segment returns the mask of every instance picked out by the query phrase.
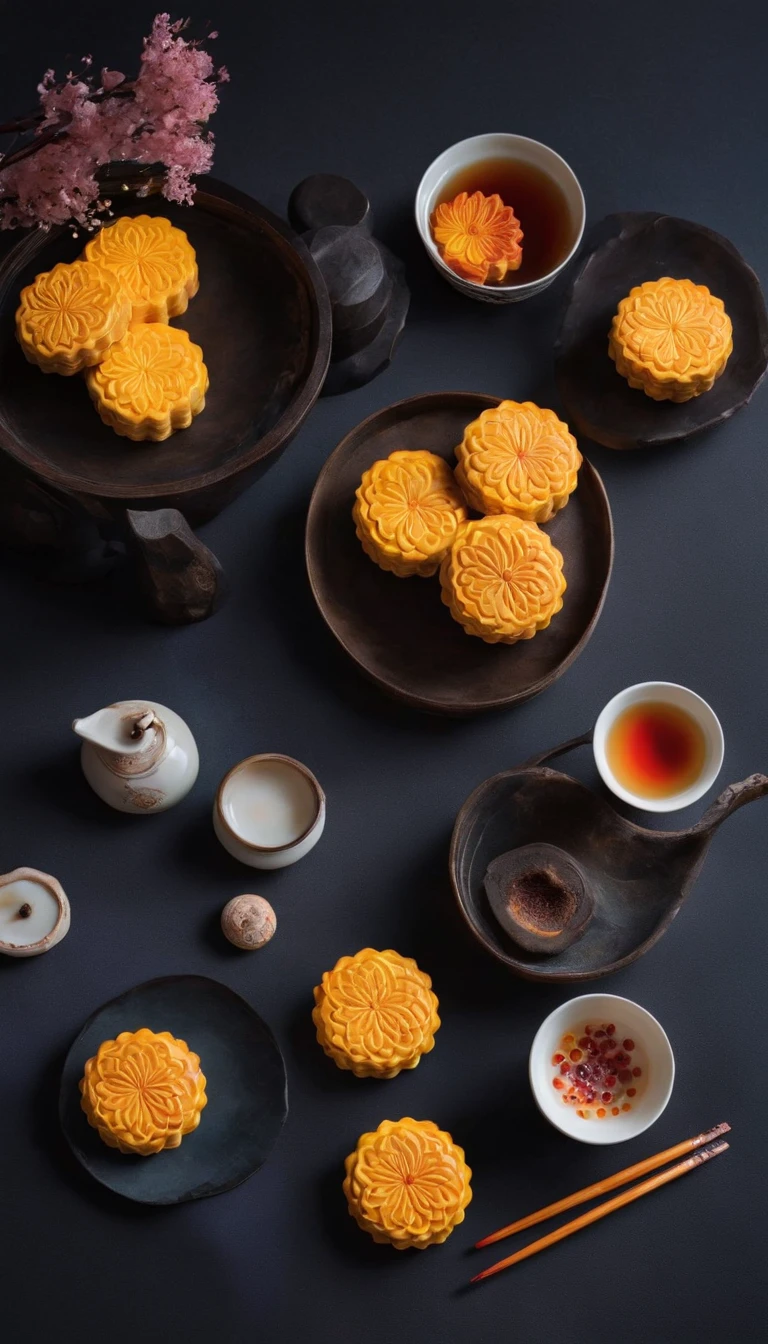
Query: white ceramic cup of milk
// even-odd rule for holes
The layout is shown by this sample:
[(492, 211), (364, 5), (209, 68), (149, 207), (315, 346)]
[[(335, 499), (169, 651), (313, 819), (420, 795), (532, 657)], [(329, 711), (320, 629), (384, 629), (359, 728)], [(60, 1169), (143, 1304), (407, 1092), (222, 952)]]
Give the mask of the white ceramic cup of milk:
[(287, 756), (276, 754), (260, 754), (246, 758), (231, 769), (222, 779), (214, 802), (213, 815), (214, 830), (221, 843), (235, 858), (251, 867), (263, 869), (278, 869), (292, 864), (309, 852), (319, 840), (324, 828), (326, 807), (324, 792), (312, 772), (301, 763)]

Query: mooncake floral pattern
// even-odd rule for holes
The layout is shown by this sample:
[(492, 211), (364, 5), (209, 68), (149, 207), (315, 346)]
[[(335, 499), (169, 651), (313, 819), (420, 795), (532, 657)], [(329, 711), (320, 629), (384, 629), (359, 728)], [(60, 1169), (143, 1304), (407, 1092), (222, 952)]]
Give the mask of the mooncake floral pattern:
[(362, 1229), (370, 1233), (375, 1241), (389, 1243), (400, 1250), (410, 1247), (420, 1249), (444, 1242), (454, 1228), (464, 1220), (465, 1210), (471, 1199), (471, 1170), (466, 1164), (463, 1150), (453, 1143), (451, 1136), (429, 1121), (419, 1121), (406, 1117), (397, 1122), (383, 1121), (376, 1131), (361, 1135), (354, 1153), (346, 1158), (344, 1189), (350, 1212)]
[(130, 305), (115, 279), (95, 266), (85, 262), (76, 262), (71, 264), (59, 263), (50, 271), (38, 275), (33, 283), (22, 290), (20, 305), (16, 313), (17, 334), (25, 356), (45, 370), (70, 375), (101, 360), (111, 344), (125, 335), (130, 317)]
[(437, 998), (431, 989), (431, 978), (419, 969), (415, 961), (390, 950), (380, 952), (367, 947), (352, 957), (342, 957), (314, 990), (315, 1004), (313, 1015), (319, 1043), (340, 1069), (350, 1070), (358, 1077), (392, 1078), (402, 1070), (416, 1067), (422, 1055), (434, 1049), (434, 1034), (440, 1026)]
[(200, 1059), (183, 1040), (173, 1038), (168, 1032), (156, 1033), (142, 1027), (138, 1032), (122, 1032), (116, 1039), (103, 1042), (96, 1055), (87, 1061), (80, 1085), (82, 1107), (92, 1127), (96, 1128), (106, 1144), (123, 1152), (147, 1156), (180, 1145), (182, 1138), (199, 1126), (201, 1112), (207, 1103), (205, 1078), (200, 1068)]
[(512, 208), (505, 205), (498, 193), (489, 196), (477, 191), (471, 195), (463, 191), (452, 200), (438, 205), (431, 218), (432, 233), (439, 252), (446, 265), (461, 276), (480, 285), (489, 281), (502, 282), (509, 271), (516, 271), (521, 266), (523, 232)]
[(120, 434), (136, 440), (167, 438), (174, 430), (188, 426), (193, 418), (204, 408), (208, 377), (200, 347), (191, 342), (187, 332), (159, 323), (133, 325), (124, 338), (109, 351), (102, 364), (88, 374), (88, 388), (102, 419)]
[(508, 513), (535, 522), (546, 522), (564, 505), (575, 488), (582, 459), (574, 436), (553, 411), (541, 408), (533, 403), (505, 400), (497, 407), (486, 410), (466, 428), (462, 442), (457, 449), (456, 477), (470, 505), (482, 513)]
[(388, 458), (376, 462), (365, 472), (357, 492), (353, 514), (357, 535), (367, 554), (381, 567), (402, 577), (413, 575), (428, 577), (436, 572), (461, 523), (467, 518), (467, 511), (451, 467), (442, 457), (426, 451), (395, 451)]
[(562, 571), (563, 557), (537, 525), (511, 516), (492, 516), (464, 524), (441, 569), (442, 599), (466, 633), (477, 636), (490, 643), (514, 643), (521, 639), (528, 639), (549, 625), (552, 618), (562, 607), (566, 582)]
[(680, 280), (665, 277), (634, 288), (620, 304), (612, 324), (609, 340), (609, 353), (619, 371), (633, 387), (641, 389), (653, 399), (683, 402), (709, 390), (724, 369), (733, 347), (731, 322), (720, 299), (712, 295), (707, 287), (686, 279)]
[(102, 229), (85, 247), (85, 256), (114, 275), (131, 301), (134, 320), (162, 322), (185, 311), (189, 300), (197, 291), (199, 284), (195, 253), (184, 232), (174, 227), (166, 217), (123, 216), (113, 225)]

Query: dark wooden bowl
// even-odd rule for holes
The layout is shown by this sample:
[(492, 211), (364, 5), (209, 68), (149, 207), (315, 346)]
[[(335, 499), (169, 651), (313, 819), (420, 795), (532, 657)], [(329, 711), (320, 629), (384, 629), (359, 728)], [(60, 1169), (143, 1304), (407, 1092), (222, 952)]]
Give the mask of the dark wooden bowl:
[(327, 290), (307, 249), (285, 224), (247, 196), (212, 179), (203, 178), (192, 207), (177, 207), (155, 196), (143, 200), (115, 198), (117, 213), (162, 214), (187, 233), (199, 259), (200, 288), (185, 314), (173, 321), (201, 345), (211, 381), (205, 409), (192, 425), (161, 443), (133, 444), (100, 422), (81, 378), (46, 375), (24, 359), (15, 338), (14, 316), (21, 287), (59, 261), (73, 261), (82, 251), (84, 237), (74, 240), (66, 230), (28, 232), (0, 262), (0, 447), (36, 479), (116, 515), (128, 504), (140, 509), (168, 506), (179, 508), (195, 524), (214, 515), (275, 461), (298, 429), (320, 393), (330, 357), (331, 323)]
[[(266, 1160), (279, 1135), (288, 1111), (286, 1070), (280, 1049), (269, 1027), (250, 1004), (225, 985), (201, 975), (167, 976), (136, 986), (99, 1008), (88, 1020), (68, 1052), (62, 1076), (59, 1111), (63, 1132), (76, 1158), (90, 1175), (114, 1192), (141, 1203), (159, 1205), (176, 1204), (226, 1192), (250, 1177)], [(208, 1100), (197, 1129), (183, 1139), (179, 1148), (144, 1157), (122, 1154), (106, 1146), (81, 1109), (79, 1086), (86, 1060), (95, 1054), (103, 1041), (114, 1039), (122, 1031), (135, 1031), (144, 1025), (157, 1032), (165, 1030), (182, 1039), (200, 1056)]]
[[(453, 832), (449, 860), (451, 881), (460, 909), (472, 933), (489, 953), (525, 979), (552, 982), (573, 982), (594, 979), (620, 969), (648, 951), (667, 929), (696, 880), (715, 830), (736, 808), (768, 794), (768, 776), (759, 773), (726, 788), (695, 826), (680, 832), (650, 831), (625, 819), (603, 798), (569, 776), (544, 766), (542, 762), (593, 739), (591, 732), (484, 782), (470, 795), (458, 815)], [(526, 953), (505, 933), (492, 911), (483, 883), (488, 864), (507, 851), (533, 844), (555, 845), (581, 867), (594, 900), (594, 914), (580, 939), (553, 956)]]
[[(748, 402), (768, 368), (768, 316), (758, 278), (729, 240), (696, 223), (651, 212), (628, 212), (608, 216), (590, 233), (579, 269), (566, 296), (565, 314), (555, 348), (557, 388), (569, 423), (578, 433), (612, 449), (628, 449), (663, 446), (690, 437), (729, 418)], [(685, 403), (657, 402), (629, 386), (608, 356), (608, 334), (618, 304), (635, 285), (667, 275), (705, 285), (723, 302), (733, 324), (733, 353), (711, 390)]]
[(366, 468), (397, 449), (426, 449), (451, 460), (466, 425), (484, 409), (497, 405), (499, 399), (477, 393), (445, 392), (414, 397), (379, 411), (350, 432), (327, 460), (317, 481), (309, 509), (306, 537), (307, 568), (314, 596), (325, 622), (349, 655), (379, 687), (410, 706), (437, 713), (465, 715), (514, 704), (538, 694), (563, 674), (587, 643), (602, 608), (613, 561), (613, 530), (609, 504), (600, 477), (586, 459), (580, 472), (578, 490), (545, 529), (564, 556), (564, 570), (568, 584), (563, 607), (546, 630), (513, 646), (491, 645), (465, 634), (441, 601), (439, 579), (398, 578), (379, 569), (363, 552), (352, 521), (353, 496)]

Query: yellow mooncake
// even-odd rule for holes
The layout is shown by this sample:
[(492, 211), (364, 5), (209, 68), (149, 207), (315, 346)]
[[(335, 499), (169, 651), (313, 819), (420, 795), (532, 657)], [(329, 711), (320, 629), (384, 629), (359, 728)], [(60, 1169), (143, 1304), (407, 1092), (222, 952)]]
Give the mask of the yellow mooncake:
[(434, 240), (445, 264), (459, 276), (479, 284), (488, 282), (503, 283), (508, 273), (516, 271), (521, 266), (523, 232), (512, 208), (505, 205), (498, 193), (487, 196), (479, 191), (469, 194), (465, 190), (451, 200), (438, 205), (432, 215), (430, 224)]
[(541, 408), (533, 403), (504, 400), (496, 407), (485, 410), (465, 429), (462, 441), (456, 450), (457, 460), (456, 477), (470, 507), (487, 514), (511, 514), (533, 522), (546, 522), (565, 504), (576, 486), (582, 458), (573, 435), (553, 411)]
[(357, 535), (367, 555), (382, 568), (401, 577), (433, 575), (455, 537), (458, 526), (467, 518), (467, 511), (451, 467), (442, 457), (424, 450), (393, 452), (388, 458), (375, 462), (364, 474), (357, 490), (353, 514)]
[(343, 1186), (350, 1212), (360, 1227), (380, 1243), (389, 1243), (397, 1250), (412, 1248), (421, 1249), (444, 1242), (456, 1226), (464, 1220), (465, 1210), (471, 1199), (471, 1170), (466, 1164), (464, 1151), (454, 1143), (450, 1135), (429, 1121), (419, 1121), (406, 1117), (397, 1122), (384, 1120), (376, 1131), (362, 1134), (355, 1150), (345, 1161), (346, 1174)]
[(609, 333), (609, 353), (618, 371), (630, 384), (653, 399), (685, 402), (710, 389), (723, 371), (733, 348), (732, 325), (722, 301), (710, 293), (709, 289), (690, 280), (666, 277), (634, 287), (620, 303)]
[(81, 1105), (90, 1125), (96, 1129), (105, 1144), (123, 1153), (149, 1156), (168, 1148), (178, 1148), (184, 1136), (196, 1129), (207, 1100), (205, 1090), (206, 1080), (201, 1070), (199, 1057), (189, 1049), (186, 1043), (167, 1032), (155, 1033), (145, 1027), (135, 1032), (121, 1032), (116, 1039), (103, 1042), (95, 1055), (86, 1062), (84, 1076), (80, 1083)]
[(121, 216), (113, 225), (101, 229), (86, 245), (84, 254), (87, 259), (113, 274), (132, 303), (132, 317), (133, 321), (164, 322), (186, 310), (189, 299), (197, 293), (199, 282), (195, 252), (183, 231), (175, 227), (163, 216)]
[(204, 408), (209, 382), (201, 348), (191, 341), (187, 332), (161, 323), (134, 323), (121, 341), (111, 348), (101, 364), (87, 374), (88, 389), (102, 420), (120, 435), (135, 441), (162, 441), (176, 430), (187, 427)]
[(39, 274), (32, 283), (22, 290), (16, 316), (17, 337), (27, 360), (38, 365), (44, 371), (70, 376), (101, 361), (111, 345), (125, 334), (130, 321), (131, 305), (115, 278), (94, 265), (83, 261), (77, 261), (71, 264), (59, 263), (49, 271)]
[(552, 618), (562, 607), (566, 581), (563, 574), (563, 557), (538, 525), (513, 516), (497, 515), (471, 521), (463, 525), (441, 568), (442, 600), (467, 634), (477, 636), (489, 643), (512, 643), (531, 638), (549, 625)]
[(353, 957), (343, 956), (331, 971), (324, 973), (321, 984), (314, 989), (315, 1007), (312, 1014), (318, 1041), (327, 1055), (342, 1069), (351, 1071), (358, 1077), (394, 1078), (402, 1069), (415, 1069), (423, 1055), (434, 1048), (434, 1033), (439, 1029), (438, 999), (431, 989), (431, 978), (419, 969), (415, 961), (390, 950), (380, 952), (366, 947)]

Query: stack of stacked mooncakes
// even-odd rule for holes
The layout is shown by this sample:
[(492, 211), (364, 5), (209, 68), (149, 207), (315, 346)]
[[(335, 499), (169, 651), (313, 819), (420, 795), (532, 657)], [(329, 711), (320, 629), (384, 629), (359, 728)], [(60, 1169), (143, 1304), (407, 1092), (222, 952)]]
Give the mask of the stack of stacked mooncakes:
[(170, 319), (183, 313), (200, 286), (196, 257), (185, 233), (160, 216), (124, 216), (89, 240), (81, 259), (70, 264), (59, 263), (22, 290), (16, 321), (17, 336), (26, 358), (44, 371), (70, 376), (83, 371), (92, 400), (103, 422), (133, 441), (160, 441), (188, 425), (204, 408), (209, 379), (201, 350), (184, 331), (169, 325)]
[[(427, 577), (439, 571), (443, 601), (465, 632), (489, 643), (513, 644), (546, 628), (562, 606), (566, 587), (562, 556), (539, 525), (547, 522), (565, 505), (575, 488), (582, 459), (574, 437), (554, 412), (531, 403), (507, 400), (484, 412), (466, 428), (456, 451), (457, 463), (455, 473), (442, 457), (423, 450), (393, 452), (388, 459), (375, 462), (364, 474), (357, 492), (353, 514), (357, 535), (367, 555), (382, 568), (402, 577)], [(484, 516), (470, 519), (470, 509)]]

